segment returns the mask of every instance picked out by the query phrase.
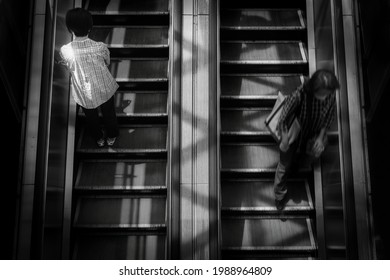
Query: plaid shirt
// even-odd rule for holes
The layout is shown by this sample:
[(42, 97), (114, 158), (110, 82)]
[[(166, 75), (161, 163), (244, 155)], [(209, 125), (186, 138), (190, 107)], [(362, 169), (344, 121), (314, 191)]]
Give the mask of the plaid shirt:
[(90, 39), (87, 39), (82, 41), (73, 41), (66, 45), (62, 46), (60, 53), (63, 60), (62, 63), (66, 65), (70, 72), (72, 77), (71, 81), (72, 93), (76, 103), (85, 108), (91, 109), (99, 106), (111, 98), (119, 87), (115, 80), (109, 71), (108, 66), (110, 62), (110, 55), (107, 46), (101, 42), (96, 42)]
[(301, 126), (300, 141), (299, 147), (304, 147), (309, 139), (318, 136), (322, 128), (329, 129), (334, 119), (336, 106), (336, 99), (334, 93), (327, 96), (325, 100), (320, 100), (316, 98), (311, 94), (306, 93), (302, 85), (294, 92), (286, 98), (279, 121), (279, 126), (281, 123), (286, 124), (286, 120), (290, 119), (293, 114), (297, 114), (299, 122)]

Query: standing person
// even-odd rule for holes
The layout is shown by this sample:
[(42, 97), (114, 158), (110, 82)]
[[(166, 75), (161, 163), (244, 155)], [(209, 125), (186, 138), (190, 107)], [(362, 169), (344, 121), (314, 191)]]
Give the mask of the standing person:
[[(74, 36), (74, 40), (68, 44), (61, 47), (60, 54), (63, 60), (62, 63), (66, 65), (71, 74), (71, 84), (73, 96), (76, 103), (80, 105), (86, 116), (88, 128), (97, 143), (98, 147), (103, 147), (106, 141), (108, 146), (112, 146), (118, 135), (118, 128), (114, 100), (114, 95), (119, 86), (111, 74), (107, 66), (110, 64), (110, 54), (108, 48), (104, 43), (95, 41), (88, 38), (89, 33), (93, 25), (92, 15), (86, 10), (81, 8), (76, 8), (68, 11), (66, 15), (66, 25), (68, 29)], [(101, 130), (99, 119), (98, 108), (101, 108), (106, 135)]]
[[(291, 170), (294, 157), (298, 153), (306, 152), (313, 158), (319, 158), (325, 148), (327, 140), (326, 133), (333, 121), (336, 108), (336, 91), (339, 87), (339, 83), (335, 75), (331, 71), (325, 70), (317, 70), (308, 81), (298, 88), (295, 92), (288, 96), (279, 120), (278, 127), (281, 134), (281, 139), (279, 147), (280, 151), (280, 160), (277, 167), (274, 184), (275, 202), (277, 210), (283, 210), (287, 201), (287, 179)], [(300, 134), (294, 142), (289, 145), (288, 132), (286, 122), (294, 113), (297, 117), (301, 127)]]

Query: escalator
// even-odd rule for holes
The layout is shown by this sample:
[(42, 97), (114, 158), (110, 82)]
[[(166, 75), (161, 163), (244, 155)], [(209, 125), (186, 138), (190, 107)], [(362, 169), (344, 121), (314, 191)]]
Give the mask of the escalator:
[(137, 1), (86, 1), (86, 8), (93, 14), (94, 26), (89, 38), (107, 43), (111, 56), (110, 70), (120, 86), (115, 96), (115, 104), (119, 126), (119, 135), (113, 147), (98, 148), (89, 134), (85, 132), (85, 117), (80, 109), (77, 114), (74, 183), (72, 204), (71, 259), (168, 259), (167, 240), (168, 223), (167, 210), (168, 187), (167, 182), (168, 158), (167, 154), (168, 136), (168, 109), (169, 21), (169, 0), (139, 0)]
[(282, 1), (220, 1), (220, 71), (221, 91), (220, 104), (221, 132), (220, 136), (221, 142), (221, 229), (222, 240), (221, 255), (222, 259), (316, 259), (317, 251), (313, 189), (313, 175), (311, 169), (303, 163), (289, 182), (289, 199), (283, 212), (278, 212), (274, 204), (273, 181), (279, 157), (278, 147), (264, 125), (264, 121), (275, 103), (278, 89), (287, 95), (295, 90), (303, 81), (303, 77), (309, 75), (307, 48), (306, 1)]

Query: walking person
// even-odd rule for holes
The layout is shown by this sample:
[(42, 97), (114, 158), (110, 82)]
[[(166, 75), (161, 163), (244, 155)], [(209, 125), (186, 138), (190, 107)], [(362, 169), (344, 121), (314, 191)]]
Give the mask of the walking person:
[[(336, 91), (339, 87), (339, 83), (333, 72), (326, 70), (317, 70), (311, 78), (290, 95), (286, 99), (279, 121), (278, 126), (281, 136), (281, 140), (279, 145), (280, 157), (275, 176), (274, 186), (275, 200), (275, 204), (278, 211), (283, 210), (287, 201), (287, 180), (291, 171), (294, 159), (298, 153), (305, 153), (313, 159), (320, 157), (325, 148), (327, 141), (327, 131), (332, 123), (335, 115), (336, 107)], [(294, 113), (297, 117), (301, 127), (299, 136), (294, 142), (289, 144), (288, 131), (286, 122)]]
[[(95, 41), (88, 38), (93, 25), (92, 15), (86, 10), (82, 8), (75, 8), (68, 11), (66, 15), (66, 25), (68, 29), (74, 36), (73, 41), (61, 47), (60, 54), (62, 58), (62, 64), (66, 65), (71, 74), (71, 85), (73, 97), (76, 103), (81, 106), (85, 114), (87, 122), (87, 127), (97, 143), (98, 147), (104, 147), (106, 142), (108, 146), (113, 146), (118, 134), (118, 127), (115, 109), (114, 99), (114, 95), (119, 86), (107, 67), (110, 63), (110, 54), (108, 48), (104, 43)], [(105, 134), (101, 129), (98, 110), (100, 109), (102, 113)]]

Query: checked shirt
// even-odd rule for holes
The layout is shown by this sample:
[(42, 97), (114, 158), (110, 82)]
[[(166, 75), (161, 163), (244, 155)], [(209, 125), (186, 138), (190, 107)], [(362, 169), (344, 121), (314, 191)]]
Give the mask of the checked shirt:
[(299, 147), (304, 147), (309, 139), (318, 136), (322, 128), (329, 129), (333, 121), (335, 116), (336, 102), (335, 93), (328, 95), (325, 100), (320, 100), (314, 97), (311, 93), (307, 93), (302, 86), (287, 97), (279, 120), (279, 124), (286, 124), (285, 121), (290, 118), (292, 114), (296, 114), (301, 127), (300, 142)]
[(107, 66), (110, 64), (110, 54), (106, 45), (101, 42), (96, 42), (88, 38), (81, 41), (73, 41), (66, 45), (62, 46), (60, 53), (63, 60), (62, 63), (66, 65), (71, 74), (71, 81), (72, 93), (76, 103), (85, 108), (90, 109), (96, 108), (110, 99), (119, 87), (109, 70)]

